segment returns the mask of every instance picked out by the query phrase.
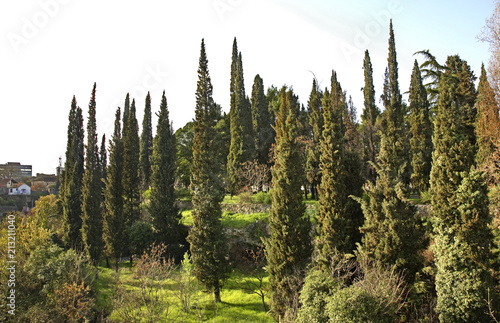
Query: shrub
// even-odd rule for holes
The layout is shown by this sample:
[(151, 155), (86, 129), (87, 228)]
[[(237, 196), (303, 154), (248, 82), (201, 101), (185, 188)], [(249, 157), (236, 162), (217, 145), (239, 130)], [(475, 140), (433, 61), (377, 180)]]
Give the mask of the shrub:
[(253, 196), (252, 199), (254, 203), (261, 204), (269, 205), (272, 203), (271, 194), (266, 192), (259, 192)]
[(252, 203), (252, 193), (250, 192), (243, 192), (238, 195), (241, 204), (242, 203), (248, 204)]

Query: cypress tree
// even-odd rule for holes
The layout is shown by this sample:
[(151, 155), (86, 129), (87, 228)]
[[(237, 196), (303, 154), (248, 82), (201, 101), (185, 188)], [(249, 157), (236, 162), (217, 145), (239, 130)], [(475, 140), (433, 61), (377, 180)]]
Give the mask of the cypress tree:
[(144, 190), (150, 187), (151, 168), (151, 158), (153, 142), (151, 114), (151, 99), (149, 91), (146, 97), (145, 102), (144, 116), (142, 126), (142, 132), (140, 140), (140, 168), (142, 188)]
[(436, 278), (436, 285), (437, 299), (436, 310), (439, 315), (440, 322), (487, 322), (492, 320), (488, 313), (488, 290), (493, 290), (492, 278), (490, 272), (489, 262), (491, 258), (490, 249), (493, 240), (489, 225), (491, 221), (486, 185), (483, 174), (472, 167), (470, 172), (464, 175), (462, 182), (450, 200), (450, 204), (457, 206), (455, 224), (450, 227), (438, 220), (435, 227), (436, 235), (434, 249), (437, 269)]
[(308, 103), (308, 110), (309, 112), (308, 117), (309, 125), (311, 129), (312, 138), (311, 143), (306, 147), (307, 151), (306, 172), (307, 180), (311, 185), (311, 189), (313, 200), (318, 198), (317, 188), (321, 180), (321, 173), (319, 168), (320, 160), (320, 143), (324, 126), (323, 114), (321, 100), (322, 102), (323, 94), (316, 83), (316, 79), (313, 79), (312, 87)]
[(175, 192), (174, 188), (176, 167), (176, 140), (171, 126), (165, 93), (163, 91), (156, 134), (154, 141), (151, 162), (152, 166), (151, 187), (151, 197), (150, 201), (149, 212), (153, 220), (153, 224), (157, 238), (157, 242), (164, 242), (168, 247), (167, 252), (172, 256), (178, 259), (182, 256), (180, 245), (182, 243), (180, 233), (180, 221), (181, 215), (178, 209), (175, 205)]
[(236, 75), (234, 87), (234, 107), (230, 112), (230, 120), (231, 142), (228, 157), (228, 172), (231, 188), (231, 192), (237, 191), (242, 187), (241, 166), (245, 162), (254, 160), (255, 154), (255, 142), (253, 132), (252, 116), (250, 103), (245, 93), (242, 59), (241, 52), (238, 56)]
[(363, 131), (364, 154), (366, 165), (365, 175), (368, 180), (374, 182), (376, 178), (376, 172), (373, 164), (375, 164), (378, 153), (380, 141), (376, 124), (377, 124), (377, 120), (380, 114), (380, 111), (375, 102), (375, 91), (373, 83), (373, 70), (368, 50), (366, 50), (363, 62), (364, 78), (364, 85), (363, 89), (364, 101), (364, 108), (361, 115)]
[(213, 90), (208, 69), (208, 62), (205, 50), (204, 40), (202, 39), (199, 63), (194, 128), (193, 151), (193, 162), (191, 172), (191, 185), (193, 209), (192, 213), (193, 219), (193, 226), (189, 233), (188, 239), (195, 274), (198, 280), (214, 293), (215, 302), (220, 302), (221, 281), (226, 277), (228, 268), (225, 258), (226, 250), (226, 244), (221, 219), (222, 212), (220, 204), (224, 195), (224, 191), (221, 176), (221, 170), (218, 163), (213, 162), (219, 148), (217, 144), (215, 128), (217, 120), (220, 116), (220, 112), (212, 97)]
[(94, 85), (89, 105), (89, 114), (87, 122), (87, 142), (86, 149), (85, 170), (83, 178), (83, 190), (82, 194), (83, 198), (82, 209), (83, 209), (82, 226), (82, 238), (85, 248), (89, 255), (94, 265), (97, 266), (103, 247), (102, 234), (103, 230), (102, 207), (102, 193), (101, 168), (99, 156), (97, 133), (96, 132), (96, 102), (95, 98), (96, 92), (96, 83)]
[(253, 132), (255, 135), (255, 157), (260, 164), (268, 165), (269, 161), (269, 152), (274, 141), (274, 131), (272, 127), (273, 120), (269, 110), (267, 100), (264, 91), (263, 79), (257, 74), (254, 79), (254, 82), (252, 87), (251, 102), (251, 110), (253, 125)]
[(126, 129), (123, 133), (123, 137), (122, 137), (124, 153), (122, 181), (123, 185), (124, 203), (124, 218), (126, 226), (129, 227), (140, 218), (140, 188), (139, 165), (139, 154), (140, 146), (138, 132), (138, 125), (136, 115), (135, 98), (131, 104), (127, 122), (123, 124)]
[(415, 60), (411, 79), (409, 99), (410, 99), (410, 132), (411, 136), (410, 143), (411, 154), (412, 158), (411, 163), (412, 172), (411, 179), (413, 187), (420, 192), (428, 191), (429, 185), (429, 180), (431, 167), (432, 151), (432, 127), (429, 115), (429, 103), (427, 99), (427, 92), (423, 84), (419, 67), (417, 61)]
[(265, 241), (265, 252), (268, 264), (267, 268), (270, 278), (271, 315), (277, 320), (284, 315), (286, 310), (293, 302), (294, 293), (300, 288), (293, 279), (293, 277), (303, 278), (302, 272), (309, 260), (311, 253), (311, 244), (309, 234), (311, 226), (308, 218), (304, 216), (305, 206), (302, 202), (301, 191), (304, 175), (300, 157), (299, 144), (297, 138), (297, 122), (298, 108), (294, 103), (293, 92), (281, 89), (281, 105), (276, 124), (276, 134), (275, 163), (272, 169), (272, 207), (269, 222), (270, 236)]
[(410, 181), (409, 139), (406, 132), (405, 117), (405, 111), (403, 108), (402, 99), (399, 88), (398, 77), (398, 67), (396, 55), (395, 41), (392, 22), (391, 19), (390, 26), (388, 64), (384, 84), (384, 89), (383, 100), (385, 108), (383, 123), (383, 130), (386, 136), (387, 143), (386, 147), (389, 159), (391, 169), (399, 173), (404, 183), (408, 184)]
[(320, 262), (325, 269), (329, 268), (332, 258), (352, 251), (351, 220), (347, 215), (345, 208), (347, 199), (346, 184), (344, 140), (344, 127), (342, 113), (343, 108), (340, 96), (341, 96), (335, 72), (333, 72), (332, 79), (332, 91), (331, 95), (326, 88), (323, 100), (323, 109), (324, 129), (320, 145), (321, 154), (320, 157), (320, 169), (322, 176), (322, 180), (319, 189), (320, 195), (318, 205), (318, 226)]
[(78, 249), (82, 247), (81, 235), (82, 207), (82, 184), (84, 169), (84, 140), (83, 117), (81, 108), (77, 106), (76, 97), (73, 98), (69, 115), (68, 136), (65, 165), (64, 180), (64, 186), (61, 193), (63, 211), (64, 225), (64, 233), (63, 240), (66, 246), (71, 248)]
[(416, 214), (416, 207), (406, 199), (406, 186), (403, 182), (402, 178), (393, 167), (390, 159), (390, 155), (387, 149), (388, 140), (386, 135), (382, 135), (380, 151), (376, 165), (377, 177), (376, 183), (368, 183), (364, 190), (369, 199), (357, 199), (361, 204), (365, 219), (361, 232), (363, 233), (362, 244), (358, 246), (358, 255), (373, 260), (378, 264), (394, 267), (400, 271), (404, 270), (407, 282), (412, 283), (416, 273), (421, 269), (422, 261), (419, 251), (423, 249), (424, 245), (423, 230), (419, 219)]
[[(344, 103), (343, 118), (345, 126), (345, 131), (344, 150), (345, 156), (344, 161), (346, 177), (345, 184), (347, 194), (357, 197), (361, 197), (363, 193), (362, 188), (365, 180), (363, 176), (363, 167), (362, 158), (363, 152), (362, 139), (362, 135), (359, 130), (359, 124), (357, 121), (357, 113), (351, 97), (349, 97), (348, 104)], [(344, 217), (350, 219), (351, 225), (351, 229), (349, 234), (351, 237), (351, 250), (354, 250), (356, 244), (361, 242), (361, 237), (360, 228), (363, 224), (364, 220), (364, 216), (360, 204), (352, 198), (347, 198), (345, 206), (346, 215)], [(345, 103), (345, 92), (342, 99)]]
[(106, 142), (106, 138), (105, 134), (103, 134), (99, 151), (99, 162), (101, 167), (100, 171), (101, 173), (102, 189), (104, 195), (104, 190), (105, 186), (104, 184), (107, 177), (107, 157)]
[(494, 151), (499, 148), (497, 147), (500, 137), (500, 124), (499, 109), (495, 99), (495, 95), (493, 90), (488, 81), (487, 74), (483, 64), (481, 67), (481, 74), (478, 89), (476, 105), (477, 114), (476, 125), (476, 135), (478, 147), (476, 158), (477, 163), (479, 167), (483, 166), (489, 156), (493, 155)]
[(431, 176), (432, 213), (434, 218), (435, 243), (434, 248), (437, 269), (436, 278), (437, 303), (436, 308), (441, 322), (477, 322), (486, 321), (486, 293), (489, 286), (488, 265), (491, 240), (491, 233), (488, 226), (491, 220), (488, 209), (487, 189), (482, 175), (474, 169), (474, 145), (471, 141), (467, 115), (470, 110), (470, 101), (464, 100), (464, 89), (471, 89), (457, 75), (456, 66), (465, 67), (463, 63), (458, 63), (457, 56), (449, 56), (447, 62), (447, 68), (439, 82), (439, 93), (433, 140), (434, 146)]
[(105, 209), (103, 225), (103, 237), (105, 244), (107, 254), (115, 259), (115, 271), (118, 271), (118, 261), (125, 251), (124, 247), (127, 241), (125, 233), (126, 229), (124, 221), (123, 206), (123, 187), (122, 183), (123, 163), (123, 145), (121, 135), (120, 112), (120, 108), (118, 108), (115, 115), (115, 121), (114, 132), (109, 144), (110, 148), (109, 166), (107, 169), (107, 179), (105, 183)]
[(127, 130), (127, 126), (126, 125), (129, 117), (130, 109), (130, 102), (129, 93), (127, 93), (124, 104), (123, 118), (122, 127), (122, 137), (125, 137), (125, 134)]

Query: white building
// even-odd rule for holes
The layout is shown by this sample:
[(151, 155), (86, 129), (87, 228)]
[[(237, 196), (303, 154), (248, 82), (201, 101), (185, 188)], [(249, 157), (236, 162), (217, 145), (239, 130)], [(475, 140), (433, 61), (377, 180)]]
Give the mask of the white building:
[(22, 183), (18, 183), (18, 185), (8, 185), (8, 195), (31, 195), (31, 187), (26, 184)]

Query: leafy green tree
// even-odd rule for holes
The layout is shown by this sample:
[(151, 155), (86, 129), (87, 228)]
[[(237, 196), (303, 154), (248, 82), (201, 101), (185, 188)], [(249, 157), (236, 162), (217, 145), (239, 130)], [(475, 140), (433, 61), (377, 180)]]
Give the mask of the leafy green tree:
[(252, 87), (251, 104), (251, 109), (253, 124), (253, 132), (255, 135), (255, 144), (256, 150), (255, 157), (260, 164), (267, 165), (269, 162), (269, 153), (274, 140), (274, 131), (272, 127), (273, 119), (268, 107), (268, 103), (264, 91), (263, 79), (257, 74), (254, 79), (254, 82)]
[(488, 157), (493, 155), (494, 151), (498, 149), (497, 145), (500, 138), (500, 124), (499, 109), (495, 99), (495, 94), (488, 80), (486, 71), (483, 64), (481, 67), (481, 74), (478, 89), (476, 105), (477, 112), (476, 127), (476, 133), (478, 148), (476, 159), (478, 166), (483, 166), (487, 161)]
[(191, 169), (192, 161), (193, 139), (194, 135), (193, 124), (192, 120), (183, 127), (178, 129), (175, 133), (177, 152), (177, 158), (176, 177), (178, 181), (183, 187), (188, 188), (190, 184)]
[(304, 175), (300, 157), (299, 144), (297, 138), (297, 121), (298, 107), (295, 103), (292, 91), (282, 88), (281, 93), (281, 103), (280, 112), (277, 116), (276, 131), (275, 163), (272, 170), (272, 208), (269, 218), (270, 236), (265, 242), (266, 247), (265, 251), (268, 264), (267, 269), (270, 275), (271, 313), (276, 320), (284, 316), (288, 306), (292, 303), (291, 299), (299, 287), (290, 279), (294, 276), (302, 277), (302, 272), (311, 257), (311, 243), (309, 235), (311, 226), (308, 218), (304, 216), (305, 206), (302, 202), (301, 194), (301, 187)]
[(227, 276), (226, 245), (221, 219), (222, 212), (220, 204), (224, 195), (220, 166), (214, 160), (218, 150), (215, 127), (217, 121), (220, 117), (220, 110), (213, 100), (212, 95), (213, 90), (208, 69), (208, 60), (206, 55), (204, 39), (201, 44), (198, 74), (194, 128), (193, 151), (193, 157), (191, 173), (191, 185), (193, 209), (192, 213), (193, 219), (193, 225), (188, 237), (195, 275), (214, 295), (215, 302), (220, 302), (221, 281)]
[(107, 176), (105, 192), (105, 210), (103, 222), (103, 238), (105, 243), (106, 253), (115, 259), (115, 271), (118, 271), (118, 260), (123, 255), (126, 250), (124, 247), (127, 243), (126, 228), (124, 221), (123, 206), (124, 208), (122, 175), (123, 171), (123, 144), (121, 136), (121, 126), (120, 119), (121, 117), (120, 108), (118, 108), (115, 115), (114, 133), (110, 142), (110, 156), (109, 165), (107, 169)]
[(405, 116), (406, 112), (403, 107), (401, 94), (399, 89), (398, 76), (398, 67), (396, 55), (395, 41), (392, 20), (390, 23), (389, 51), (388, 58), (388, 67), (386, 71), (384, 85), (384, 91), (382, 97), (385, 109), (383, 123), (383, 131), (386, 137), (387, 145), (386, 145), (388, 161), (392, 170), (398, 172), (405, 184), (410, 184), (410, 178), (409, 139), (405, 122)]
[(81, 235), (82, 213), (82, 184), (84, 169), (84, 140), (83, 117), (81, 108), (77, 107), (76, 99), (73, 97), (69, 116), (68, 137), (63, 185), (61, 193), (64, 223), (64, 231), (63, 240), (66, 246), (71, 248), (78, 249), (82, 247)]
[(228, 172), (230, 183), (231, 193), (238, 191), (241, 187), (242, 180), (241, 175), (241, 165), (246, 162), (252, 161), (255, 156), (255, 143), (253, 131), (251, 105), (248, 98), (245, 93), (242, 59), (241, 52), (238, 56), (236, 75), (234, 87), (234, 108), (230, 110), (230, 120), (231, 142), (228, 157)]
[(380, 139), (378, 134), (377, 121), (380, 115), (380, 111), (375, 102), (375, 91), (373, 81), (373, 70), (368, 50), (366, 50), (363, 62), (364, 78), (365, 83), (363, 88), (364, 102), (364, 108), (361, 115), (362, 123), (363, 135), (364, 153), (366, 165), (365, 175), (368, 180), (375, 182), (376, 178), (376, 172), (373, 164), (375, 164), (379, 149)]
[(124, 152), (123, 155), (123, 168), (122, 179), (124, 202), (124, 216), (125, 226), (130, 227), (135, 221), (139, 220), (140, 212), (140, 188), (139, 165), (139, 157), (140, 147), (138, 131), (138, 125), (136, 117), (136, 113), (135, 100), (133, 100), (130, 109), (127, 122), (123, 124), (126, 129), (123, 133), (122, 139)]
[(427, 191), (429, 187), (429, 180), (431, 167), (432, 151), (432, 125), (429, 116), (429, 103), (427, 99), (427, 92), (422, 82), (419, 66), (415, 59), (411, 80), (409, 100), (410, 98), (410, 131), (411, 135), (410, 144), (412, 173), (411, 178), (413, 186), (421, 192)]
[(182, 242), (180, 223), (181, 214), (175, 204), (176, 197), (174, 188), (176, 167), (176, 141), (170, 121), (165, 92), (163, 92), (158, 119), (156, 135), (154, 139), (153, 150), (151, 161), (152, 168), (151, 187), (151, 195), (149, 208), (149, 212), (153, 220), (154, 228), (156, 232), (158, 243), (165, 243), (168, 247), (167, 252), (173, 257), (180, 259), (184, 252), (180, 246)]
[(151, 159), (153, 143), (152, 127), (151, 114), (151, 99), (149, 91), (145, 100), (145, 105), (143, 121), (142, 126), (142, 133), (140, 139), (140, 156), (139, 161), (140, 171), (141, 177), (142, 189), (146, 189), (150, 186), (151, 168)]
[(95, 82), (94, 85), (89, 105), (89, 114), (87, 122), (87, 142), (86, 149), (85, 170), (83, 178), (82, 201), (83, 216), (82, 219), (82, 240), (93, 264), (97, 267), (98, 263), (103, 247), (102, 233), (103, 231), (102, 196), (101, 166), (99, 157), (98, 142), (96, 130), (96, 101), (95, 101), (96, 87)]

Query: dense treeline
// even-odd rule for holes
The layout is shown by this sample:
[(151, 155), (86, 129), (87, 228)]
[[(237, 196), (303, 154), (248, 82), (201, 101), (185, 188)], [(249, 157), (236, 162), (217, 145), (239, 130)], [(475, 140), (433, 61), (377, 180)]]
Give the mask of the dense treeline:
[[(341, 85), (341, 76), (332, 71), (330, 88), (320, 89), (314, 79), (306, 108), (291, 88), (270, 86), (264, 93), (264, 79), (255, 75), (250, 98), (245, 92), (242, 54), (235, 38), (232, 46), (229, 115), (213, 99), (205, 42), (201, 43), (194, 120), (174, 133), (167, 104), (167, 94), (163, 92), (154, 137), (151, 122), (152, 107), (149, 92), (145, 101), (141, 136), (136, 115), (136, 101), (127, 94), (123, 107), (116, 110), (114, 131), (106, 149), (104, 136), (99, 148), (96, 130), (96, 83), (92, 89), (87, 122), (86, 145), (82, 113), (74, 97), (70, 107), (66, 156), (57, 207), (62, 219), (63, 236), (58, 242), (57, 256), (72, 258), (72, 253), (85, 255), (96, 269), (102, 259), (112, 260), (116, 271), (121, 260), (139, 256), (153, 243), (167, 246), (162, 255), (180, 262), (188, 251), (194, 275), (214, 296), (215, 302), (221, 302), (221, 290), (231, 268), (227, 239), (221, 220), (221, 203), (225, 195), (270, 191), (272, 205), (268, 221), (269, 235), (263, 238), (266, 271), (269, 275), (270, 315), (277, 321), (322, 322), (396, 321), (485, 322), (493, 320), (497, 306), (499, 260), (495, 248), (493, 216), (497, 216), (499, 177), (492, 165), (500, 164), (500, 120), (497, 100), (499, 95), (489, 83), (486, 70), (482, 67), (477, 90), (475, 84), (476, 77), (467, 62), (457, 55), (449, 56), (442, 66), (428, 51), (423, 51), (425, 63), (414, 61), (408, 103), (404, 102), (399, 86), (395, 33), (391, 22), (389, 28), (388, 56), (381, 98), (383, 112), (377, 106), (370, 55), (367, 49), (362, 63), (364, 104), (359, 122), (353, 102)], [(189, 189), (192, 205), (193, 227), (182, 226), (177, 194)], [(85, 278), (76, 278), (83, 301), (88, 301), (86, 280), (91, 267), (78, 267), (79, 258), (70, 263), (86, 273)], [(307, 213), (303, 198), (317, 200), (315, 215)], [(416, 204), (430, 202), (431, 213), (422, 212)]]

